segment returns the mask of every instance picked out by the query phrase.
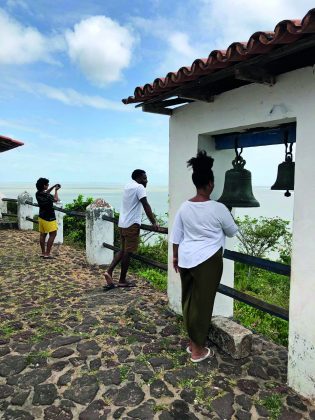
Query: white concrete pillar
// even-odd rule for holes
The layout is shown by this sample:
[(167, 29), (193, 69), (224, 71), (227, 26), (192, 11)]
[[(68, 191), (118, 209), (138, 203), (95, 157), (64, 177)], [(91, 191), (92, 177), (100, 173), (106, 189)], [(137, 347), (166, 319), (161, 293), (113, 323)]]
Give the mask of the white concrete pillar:
[[(57, 235), (54, 242), (56, 244), (63, 244), (63, 219), (65, 215), (65, 213), (55, 210), (57, 224), (58, 226)], [(57, 207), (63, 208), (63, 204), (60, 200), (59, 202), (56, 202), (55, 205)]]
[(2, 217), (2, 213), (7, 213), (7, 202), (2, 200), (2, 199), (6, 197), (0, 192), (0, 220)]
[(91, 264), (98, 264), (96, 265), (109, 264), (113, 258), (113, 251), (112, 251), (102, 246), (104, 242), (113, 245), (114, 239), (114, 223), (106, 221), (102, 219), (103, 215), (113, 217), (113, 208), (102, 199), (97, 199), (86, 208), (86, 249), (87, 261)]
[[(213, 168), (215, 179), (215, 188), (211, 196), (215, 200), (220, 197), (223, 190), (225, 176), (225, 172), (232, 167), (231, 163), (235, 155), (234, 150), (216, 150), (213, 137), (206, 135), (193, 136), (187, 139), (185, 137), (190, 135), (181, 131), (180, 123), (178, 128), (176, 121), (173, 125), (171, 118), (170, 136), (169, 179), (170, 198), (169, 217), (169, 228), (171, 233), (172, 226), (176, 212), (182, 202), (194, 195), (195, 189), (191, 179), (191, 170), (188, 170), (186, 164), (187, 160), (196, 154), (199, 149), (203, 149), (214, 158), (214, 164)], [(169, 249), (168, 278), (168, 296), (171, 309), (178, 313), (181, 313), (181, 284), (179, 274), (176, 274), (172, 266), (172, 244), (170, 244)], [(213, 315), (219, 315), (227, 317), (233, 317), (233, 299), (217, 292), (213, 311)], [(221, 283), (234, 288), (234, 262), (229, 260), (224, 259), (224, 268)], [(226, 245), (227, 249), (234, 250), (234, 241), (236, 240), (227, 238)]]
[[(211, 195), (212, 200), (216, 200), (222, 195), (224, 184), (226, 171), (232, 168), (232, 161), (235, 157), (235, 153), (234, 150), (215, 150), (215, 143), (213, 137), (204, 135), (199, 135), (198, 148), (199, 149), (207, 150), (205, 151), (214, 158), (213, 170), (215, 179), (215, 187)], [(213, 316), (233, 317), (233, 299), (220, 293), (217, 293), (213, 310)], [(232, 288), (234, 287), (234, 261), (223, 259), (223, 271), (221, 283)], [(230, 250), (234, 250), (236, 241), (235, 238), (226, 238), (226, 248)]]
[(297, 135), (295, 163), (294, 214), (293, 223), (293, 239), (291, 273), (289, 319), (289, 348), (288, 371), (288, 384), (300, 394), (315, 401), (315, 306), (314, 302), (315, 292), (315, 205), (315, 183), (314, 160), (315, 156), (314, 129), (314, 120), (315, 104), (313, 99), (310, 95), (311, 101), (306, 103), (302, 114), (297, 116)]
[(17, 201), (17, 210), (18, 222), (18, 226), (20, 230), (33, 230), (33, 222), (26, 220), (26, 217), (33, 218), (33, 206), (29, 205), (24, 202), (27, 201), (33, 202), (33, 198), (32, 197), (29, 193), (25, 191), (18, 196)]

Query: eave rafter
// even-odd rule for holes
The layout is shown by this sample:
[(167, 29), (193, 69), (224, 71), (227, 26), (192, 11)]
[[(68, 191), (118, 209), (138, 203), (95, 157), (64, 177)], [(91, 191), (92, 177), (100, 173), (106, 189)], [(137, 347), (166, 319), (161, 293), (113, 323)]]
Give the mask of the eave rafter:
[[(212, 73), (178, 87), (138, 104), (137, 107), (142, 107), (143, 111), (158, 113), (166, 115), (172, 115), (172, 109), (167, 107), (174, 105), (168, 102), (170, 98), (177, 97), (177, 101), (176, 105), (185, 104), (196, 101), (213, 102), (215, 96), (223, 92), (251, 83), (257, 83), (272, 86), (276, 83), (276, 75), (282, 73), (270, 71), (270, 68), (277, 67), (277, 63), (282, 60), (287, 60), (291, 55), (293, 60), (295, 54), (305, 53), (311, 49), (315, 50), (315, 35), (310, 35), (292, 44), (281, 46), (267, 54), (257, 56), (224, 69)], [(234, 81), (240, 83), (227, 89), (217, 90), (217, 85), (225, 80)]]

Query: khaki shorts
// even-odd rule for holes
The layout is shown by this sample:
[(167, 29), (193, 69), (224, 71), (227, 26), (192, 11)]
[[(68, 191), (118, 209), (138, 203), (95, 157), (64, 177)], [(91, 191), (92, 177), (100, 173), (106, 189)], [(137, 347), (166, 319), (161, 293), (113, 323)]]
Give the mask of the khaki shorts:
[(140, 225), (138, 224), (134, 224), (127, 228), (120, 228), (121, 243), (121, 247), (123, 251), (136, 253), (135, 252), (137, 251), (139, 243), (140, 231)]

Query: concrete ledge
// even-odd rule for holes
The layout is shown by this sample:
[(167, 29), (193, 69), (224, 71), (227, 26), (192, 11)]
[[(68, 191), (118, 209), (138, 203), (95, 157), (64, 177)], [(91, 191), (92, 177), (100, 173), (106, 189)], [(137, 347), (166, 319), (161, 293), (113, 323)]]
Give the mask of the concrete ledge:
[(0, 230), (13, 229), (18, 229), (18, 223), (13, 221), (1, 220), (0, 221)]
[(228, 318), (220, 316), (212, 317), (212, 321), (209, 335), (209, 339), (225, 352), (235, 359), (238, 359), (246, 357), (250, 355), (252, 347), (252, 332), (241, 325), (240, 325)]

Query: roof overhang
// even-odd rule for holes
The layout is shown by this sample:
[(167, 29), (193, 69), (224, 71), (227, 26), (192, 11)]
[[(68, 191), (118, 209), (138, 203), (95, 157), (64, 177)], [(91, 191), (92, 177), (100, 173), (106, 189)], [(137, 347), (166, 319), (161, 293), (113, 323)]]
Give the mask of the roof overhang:
[(276, 83), (278, 75), (301, 68), (315, 65), (315, 35), (308, 35), (308, 36), (292, 44), (281, 46), (266, 55), (260, 55), (221, 70), (199, 78), (155, 97), (147, 100), (137, 105), (137, 107), (142, 107), (142, 111), (172, 115), (173, 110), (170, 107), (196, 101), (213, 102), (216, 95), (253, 83), (265, 84), (271, 86)]
[(265, 84), (271, 86), (277, 82), (277, 76), (297, 69), (314, 65), (315, 61), (315, 9), (311, 9), (305, 16), (302, 21), (295, 21), (287, 20), (278, 23), (274, 32), (257, 32), (251, 36), (247, 43), (232, 43), (226, 51), (215, 50), (211, 52), (208, 59), (198, 59), (194, 61), (191, 67), (183, 67), (175, 73), (168, 73), (164, 79), (157, 79), (151, 84), (147, 84), (143, 87), (136, 87), (134, 96), (123, 99), (124, 104), (138, 103), (137, 107), (142, 107), (142, 111), (172, 115), (174, 106), (185, 104), (196, 101), (212, 102), (216, 95), (253, 83)]
[(0, 136), (0, 153), (23, 145), (25, 144), (21, 142), (8, 137), (2, 136)]

